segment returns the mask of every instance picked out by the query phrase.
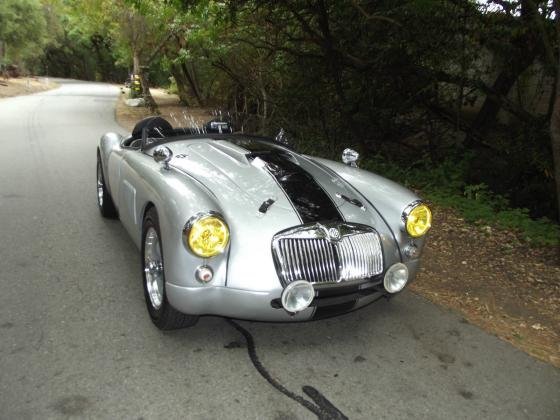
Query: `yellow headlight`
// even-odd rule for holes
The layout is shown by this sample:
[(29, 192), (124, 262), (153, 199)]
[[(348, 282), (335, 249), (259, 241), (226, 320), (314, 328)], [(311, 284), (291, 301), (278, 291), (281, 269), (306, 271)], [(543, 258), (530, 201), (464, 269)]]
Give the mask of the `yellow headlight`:
[(227, 246), (229, 239), (229, 230), (226, 224), (221, 218), (211, 215), (205, 215), (194, 221), (188, 230), (188, 236), (186, 239), (192, 252), (201, 257), (208, 258), (216, 255), (224, 251)]
[(429, 208), (424, 204), (419, 204), (411, 209), (406, 218), (406, 229), (409, 235), (413, 237), (418, 237), (422, 236), (430, 229), (432, 221), (432, 214)]

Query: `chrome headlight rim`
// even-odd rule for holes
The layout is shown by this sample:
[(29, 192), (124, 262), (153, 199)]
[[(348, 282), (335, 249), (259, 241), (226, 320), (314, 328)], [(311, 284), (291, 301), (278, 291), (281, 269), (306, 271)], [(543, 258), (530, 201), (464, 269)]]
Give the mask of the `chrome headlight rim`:
[[(188, 220), (184, 226), (182, 233), (183, 244), (188, 251), (192, 254), (197, 257), (206, 259), (211, 258), (224, 253), (228, 246), (230, 241), (230, 231), (229, 226), (222, 215), (218, 212), (211, 210), (209, 211), (199, 212), (190, 218)], [(206, 218), (210, 218), (211, 217), (218, 219), (224, 224), (226, 228), (228, 233), (228, 237), (226, 242), (223, 246), (222, 250), (215, 254), (211, 256), (202, 256), (198, 254), (190, 247), (189, 242), (189, 236), (194, 225), (200, 221)]]
[[(403, 211), (401, 218), (403, 223), (402, 227), (404, 231), (412, 238), (420, 238), (426, 235), (431, 228), (432, 212), (429, 205), (426, 201), (422, 200), (415, 200), (406, 207)], [(413, 210), (420, 206), (425, 206), (428, 210), (430, 214), (430, 225), (422, 234), (418, 235), (411, 234), (408, 228), (408, 221), (409, 217)]]
[[(388, 293), (392, 294), (397, 293), (403, 290), (408, 283), (409, 279), (409, 271), (407, 265), (401, 262), (399, 262), (390, 266), (385, 273), (383, 279), (383, 284), (384, 288)], [(396, 277), (398, 273), (402, 276), (400, 278)]]
[[(280, 300), (283, 308), (290, 314), (295, 314), (303, 311), (309, 307), (315, 298), (315, 290), (313, 284), (312, 284), (306, 280), (295, 280), (286, 286), (282, 292)], [(303, 300), (295, 298), (299, 300), (297, 308), (290, 305), (291, 298), (298, 292), (299, 288), (299, 297), (303, 298)], [(303, 296), (301, 293), (301, 288), (303, 288)], [(307, 296), (304, 295), (307, 291)]]

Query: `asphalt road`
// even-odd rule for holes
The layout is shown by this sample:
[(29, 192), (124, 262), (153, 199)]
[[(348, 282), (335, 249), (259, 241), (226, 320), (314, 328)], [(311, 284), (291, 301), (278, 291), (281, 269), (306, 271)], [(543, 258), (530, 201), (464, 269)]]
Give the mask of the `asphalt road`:
[(409, 292), (338, 318), (300, 324), (274, 324), (239, 322), (254, 341), (262, 373), (277, 380), (284, 393), (267, 381), (252, 364), (245, 339), (225, 318), (205, 317), (193, 329), (164, 333), (153, 327), (147, 314), (141, 286), (139, 254), (118, 221), (102, 220), (95, 205), (95, 152), (98, 139), (106, 131), (122, 131), (114, 121), (114, 105), (119, 90), (108, 85), (65, 81), (58, 90), (0, 101), (0, 419), (51, 418), (88, 418), (299, 419), (316, 418), (319, 411), (334, 418), (369, 419), (399, 418), (450, 419), (560, 419), (560, 371), (534, 359), (450, 313)]

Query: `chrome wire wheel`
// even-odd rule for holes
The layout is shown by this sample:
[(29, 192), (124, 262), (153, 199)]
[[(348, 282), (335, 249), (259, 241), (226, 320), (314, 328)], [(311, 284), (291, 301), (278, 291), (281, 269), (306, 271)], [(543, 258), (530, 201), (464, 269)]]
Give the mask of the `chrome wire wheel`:
[(146, 233), (144, 243), (144, 268), (146, 287), (151, 305), (154, 309), (158, 310), (161, 306), (163, 301), (164, 285), (164, 277), (163, 262), (158, 234), (155, 228), (150, 226)]
[(98, 162), (97, 169), (97, 191), (98, 205), (101, 207), (103, 207), (104, 185), (103, 182), (103, 176), (102, 171), (101, 164), (102, 163)]

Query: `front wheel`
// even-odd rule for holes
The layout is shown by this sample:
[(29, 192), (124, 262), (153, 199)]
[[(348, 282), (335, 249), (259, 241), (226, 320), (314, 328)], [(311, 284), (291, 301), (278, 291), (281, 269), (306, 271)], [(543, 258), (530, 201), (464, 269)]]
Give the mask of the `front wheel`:
[(153, 322), (159, 329), (168, 330), (189, 327), (195, 324), (198, 320), (198, 316), (186, 315), (174, 309), (170, 304), (167, 299), (165, 287), (164, 258), (162, 250), (159, 223), (157, 212), (155, 208), (151, 208), (146, 214), (143, 224), (142, 241), (142, 272), (144, 293), (148, 311)]

